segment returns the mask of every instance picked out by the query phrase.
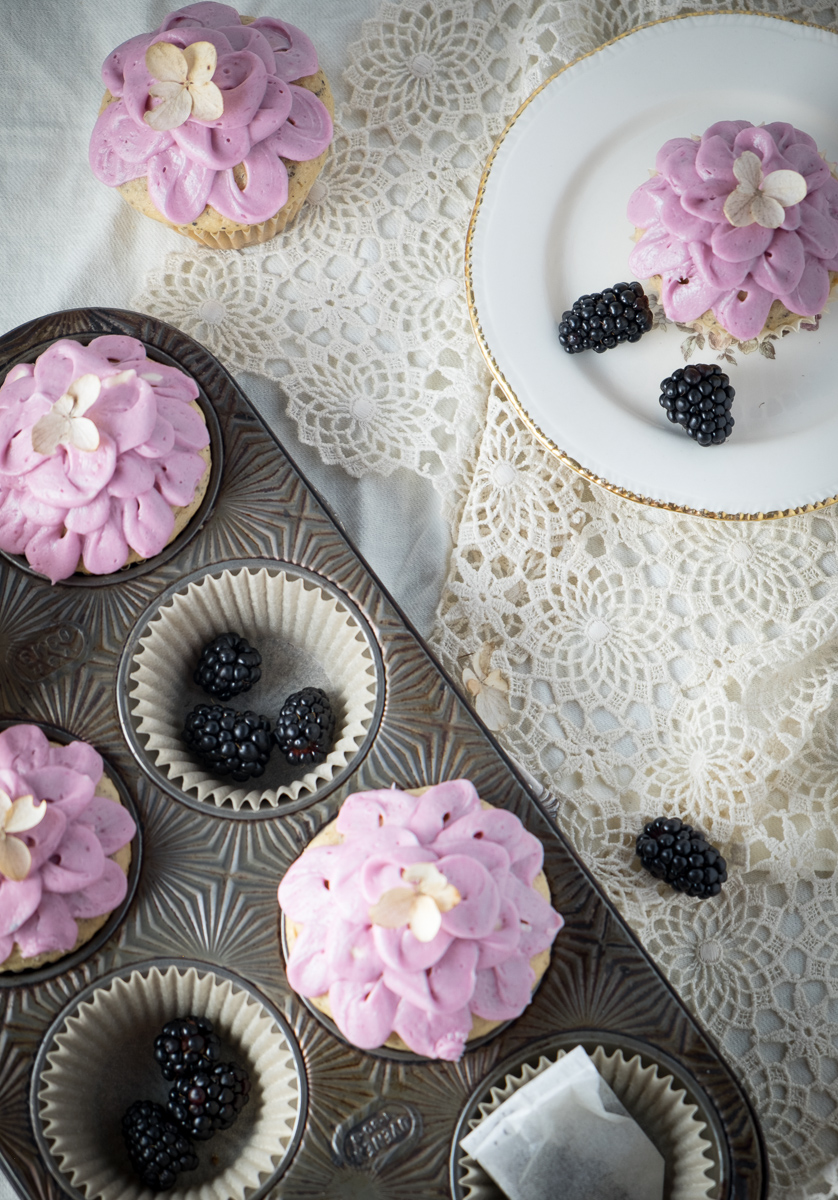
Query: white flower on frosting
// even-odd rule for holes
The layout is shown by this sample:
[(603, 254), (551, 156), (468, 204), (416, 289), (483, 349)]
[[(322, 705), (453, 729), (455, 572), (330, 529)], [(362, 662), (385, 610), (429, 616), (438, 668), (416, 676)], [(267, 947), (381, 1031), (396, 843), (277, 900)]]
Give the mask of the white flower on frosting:
[(389, 889), (369, 911), (370, 918), (373, 923), (386, 928), (396, 928), (407, 925), (419, 942), (429, 942), (435, 937), (441, 927), (441, 913), (449, 911), (461, 901), (460, 893), (432, 863), (413, 863), (401, 870), (403, 881), (413, 886)]
[(88, 451), (97, 450), (99, 443), (99, 432), (94, 422), (83, 415), (98, 398), (101, 386), (99, 378), (92, 374), (87, 374), (74, 381), (65, 393), (54, 402), (50, 411), (42, 416), (32, 427), (32, 447), (38, 454), (51, 455), (60, 444)]
[(807, 193), (807, 183), (802, 174), (792, 170), (776, 170), (763, 177), (761, 160), (753, 151), (745, 151), (734, 162), (733, 171), (740, 185), (728, 196), (724, 206), (724, 213), (730, 223), (737, 228), (755, 223), (767, 228), (777, 228), (784, 222), (785, 208), (803, 201)]
[(7, 835), (24, 832), (36, 826), (46, 814), (46, 800), (36, 807), (31, 793), (13, 800), (4, 790), (0, 789), (0, 875), (11, 881), (21, 881), (26, 878), (31, 866), (31, 857), (28, 847), (20, 838)]
[(161, 41), (150, 46), (145, 55), (145, 61), (147, 68), (156, 81), (149, 89), (149, 94), (163, 102), (144, 114), (144, 121), (153, 129), (159, 132), (171, 130), (184, 124), (191, 116), (201, 121), (217, 120), (223, 114), (223, 99), (221, 91), (211, 80), (217, 66), (217, 51), (212, 43), (204, 41), (195, 42), (182, 50), (169, 42)]

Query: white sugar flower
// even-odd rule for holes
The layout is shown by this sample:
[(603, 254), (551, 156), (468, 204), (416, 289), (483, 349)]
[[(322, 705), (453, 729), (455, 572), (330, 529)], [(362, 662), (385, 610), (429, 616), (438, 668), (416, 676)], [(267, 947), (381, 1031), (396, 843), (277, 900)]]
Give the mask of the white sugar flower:
[(87, 374), (74, 381), (65, 393), (54, 402), (50, 411), (42, 416), (32, 427), (32, 447), (38, 454), (51, 455), (60, 444), (88, 451), (97, 450), (99, 443), (99, 432), (94, 422), (83, 415), (98, 398), (101, 387), (100, 379), (92, 374)]
[(8, 835), (24, 832), (36, 826), (46, 814), (46, 800), (36, 807), (31, 794), (24, 795), (14, 800), (4, 790), (0, 789), (0, 875), (11, 881), (22, 881), (27, 877), (31, 864), (31, 857), (28, 847), (21, 839)]
[(779, 228), (785, 217), (785, 208), (798, 203), (804, 199), (807, 193), (807, 183), (802, 174), (792, 170), (776, 170), (763, 177), (761, 160), (753, 151), (745, 151), (734, 162), (733, 171), (740, 185), (728, 196), (724, 206), (724, 214), (734, 227), (743, 227), (755, 222), (766, 228)]
[(149, 89), (150, 95), (164, 102), (144, 114), (144, 121), (153, 129), (159, 132), (171, 130), (183, 124), (192, 117), (202, 121), (218, 120), (223, 112), (223, 99), (221, 91), (211, 80), (217, 66), (217, 50), (211, 42), (200, 41), (186, 47), (183, 51), (169, 42), (161, 41), (150, 46), (145, 55), (146, 66), (156, 81)]
[(458, 660), (462, 668), (462, 679), (468, 693), (473, 698), (474, 708), (490, 730), (497, 732), (506, 728), (509, 724), (511, 714), (508, 699), (509, 683), (499, 669), (490, 669), (493, 643), (483, 643), (480, 649), (469, 656), (463, 656)]
[(460, 893), (432, 863), (415, 863), (401, 870), (402, 879), (412, 887), (390, 889), (382, 895), (377, 904), (371, 907), (369, 913), (372, 923), (387, 928), (397, 928), (407, 924), (419, 942), (429, 942), (435, 937), (441, 927), (441, 913), (449, 911), (461, 901)]

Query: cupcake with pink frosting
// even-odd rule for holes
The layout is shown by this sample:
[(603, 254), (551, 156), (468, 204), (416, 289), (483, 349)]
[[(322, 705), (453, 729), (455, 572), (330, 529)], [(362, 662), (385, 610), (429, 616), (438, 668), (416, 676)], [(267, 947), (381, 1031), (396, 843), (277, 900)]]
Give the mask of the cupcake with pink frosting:
[(333, 131), (333, 100), (312, 42), (300, 29), (272, 17), (253, 19), (224, 4), (203, 0), (170, 13), (152, 33), (131, 38), (111, 53), (103, 63), (102, 78), (107, 90), (91, 138), (88, 160), (97, 179), (116, 189), (137, 210), (204, 244), (222, 248), (236, 248), (272, 239), (299, 210), (324, 162)]
[(821, 314), (838, 280), (838, 180), (811, 137), (783, 121), (757, 126), (743, 120), (716, 122), (699, 138), (676, 138), (666, 142), (658, 153), (653, 176), (636, 189), (628, 202), (628, 217), (636, 227), (638, 240), (628, 260), (636, 277), (650, 279), (668, 319), (709, 332), (711, 346), (720, 349), (797, 327)]
[(0, 550), (25, 556), (30, 565), (55, 583), (80, 571), (95, 575), (110, 574), (130, 563), (157, 555), (182, 530), (201, 503), (209, 477), (209, 433), (196, 399), (199, 390), (194, 379), (179, 369), (148, 359), (142, 342), (127, 336), (106, 334), (84, 345), (70, 339), (57, 340), (32, 364), (18, 364), (9, 371), (0, 390)]
[(337, 818), (322, 830), (284, 876), (278, 891), (288, 944), (287, 971), (289, 985), (332, 1019), (349, 1042), (363, 1050), (385, 1046), (439, 1059), (458, 1061), (469, 1041), (522, 1014), (549, 962), (550, 947), (564, 920), (552, 907), (543, 867), (543, 847), (514, 814), (484, 804), (471, 783), (461, 778), (411, 793), (393, 788), (356, 793), (346, 799)]
[(135, 823), (120, 801), (116, 788), (104, 773), (102, 757), (89, 745), (79, 740), (63, 746), (49, 741), (40, 727), (20, 723), (0, 733), (0, 971), (15, 971), (55, 961), (89, 941), (125, 897)]

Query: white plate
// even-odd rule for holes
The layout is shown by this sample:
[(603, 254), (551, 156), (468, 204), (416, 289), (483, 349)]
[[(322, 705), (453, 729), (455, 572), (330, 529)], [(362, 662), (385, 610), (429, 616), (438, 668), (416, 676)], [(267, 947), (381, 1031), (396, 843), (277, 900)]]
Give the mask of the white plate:
[[(838, 303), (816, 331), (799, 331), (775, 342), (776, 360), (736, 352), (737, 366), (725, 367), (736, 390), (734, 433), (723, 446), (700, 447), (669, 422), (658, 402), (660, 380), (684, 363), (680, 348), (685, 335), (672, 324), (603, 354), (566, 355), (557, 342), (557, 322), (578, 296), (630, 278), (627, 260), (633, 242), (625, 205), (667, 138), (700, 134), (717, 120), (787, 121), (812, 135), (829, 160), (838, 159), (838, 34), (769, 17), (715, 14), (668, 20), (630, 34), (577, 61), (549, 81), (523, 105), (494, 150), (485, 171), (469, 231), (466, 269), (472, 320), (487, 362), (535, 434), (564, 460), (605, 485), (647, 502), (719, 516), (776, 515), (838, 499), (838, 389), (834, 373)], [(716, 361), (715, 353), (706, 348), (690, 361)]]

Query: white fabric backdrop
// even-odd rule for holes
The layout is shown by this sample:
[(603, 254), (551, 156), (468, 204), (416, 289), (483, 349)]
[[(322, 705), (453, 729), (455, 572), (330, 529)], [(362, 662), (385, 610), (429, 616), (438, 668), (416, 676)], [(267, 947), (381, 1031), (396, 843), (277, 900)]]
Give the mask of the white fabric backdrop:
[[(772, 1200), (837, 1194), (838, 1015), (838, 843), (833, 828), (838, 795), (835, 677), (838, 519), (835, 509), (766, 526), (729, 527), (641, 508), (590, 488), (543, 452), (493, 391), (471, 334), (461, 285), (464, 233), (483, 163), (508, 114), (563, 62), (640, 22), (680, 11), (665, 0), (520, 0), (361, 2), (247, 4), (255, 16), (272, 9), (313, 35), (338, 101), (337, 137), (328, 164), (293, 230), (267, 247), (217, 254), (201, 250), (131, 211), (87, 171), (87, 141), (100, 99), (100, 61), (120, 40), (156, 25), (170, 7), (160, 0), (6, 2), (8, 37), (0, 40), (0, 190), (7, 219), (1, 243), (0, 325), (5, 330), (51, 310), (89, 304), (138, 308), (178, 325), (204, 343), (233, 371), (393, 594), (466, 687), (478, 710), (542, 787), (555, 816), (677, 989), (718, 1041), (755, 1103), (771, 1153)], [(718, 901), (695, 905), (642, 877), (632, 857), (633, 838), (644, 819), (676, 810), (705, 829), (729, 856), (732, 878)], [(761, 0), (752, 7), (834, 25), (835, 4)]]

